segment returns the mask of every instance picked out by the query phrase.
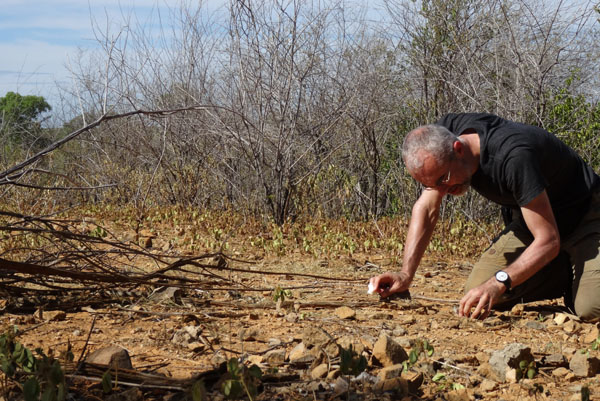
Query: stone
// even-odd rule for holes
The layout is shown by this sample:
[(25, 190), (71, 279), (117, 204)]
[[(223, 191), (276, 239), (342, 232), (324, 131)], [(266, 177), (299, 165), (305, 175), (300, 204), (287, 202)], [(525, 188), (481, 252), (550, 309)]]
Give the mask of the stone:
[(93, 352), (86, 357), (86, 362), (102, 365), (105, 365), (112, 368), (123, 369), (133, 369), (130, 356), (127, 350), (121, 347), (114, 345), (112, 345), (107, 347), (101, 348)]
[(516, 315), (514, 316), (519, 316), (523, 315), (524, 311), (524, 305), (522, 304), (516, 304), (511, 310), (511, 314)]
[(569, 367), (576, 377), (592, 377), (599, 371), (600, 367), (600, 362), (597, 358), (593, 357), (586, 353), (577, 352), (570, 360)]
[(314, 380), (326, 377), (328, 373), (329, 369), (329, 365), (325, 363), (323, 363), (314, 368), (311, 372), (311, 378)]
[(373, 390), (377, 393), (390, 392), (394, 393), (398, 396), (403, 396), (409, 394), (408, 383), (406, 380), (400, 377), (397, 377), (389, 379), (379, 381), (374, 385)]
[(316, 326), (309, 326), (304, 329), (302, 333), (301, 339), (305, 346), (310, 349), (315, 347), (324, 349), (329, 356), (333, 358), (337, 357), (339, 353), (338, 347), (333, 337), (320, 327)]
[(568, 365), (568, 361), (566, 357), (562, 354), (558, 353), (556, 353), (544, 357), (542, 360), (543, 365), (547, 366), (556, 367), (567, 367)]
[(341, 376), (339, 377), (338, 377), (334, 383), (334, 394), (338, 395), (340, 394), (347, 393), (347, 392), (349, 388), (349, 383)]
[(342, 306), (335, 309), (335, 314), (341, 319), (355, 319), (356, 315), (356, 311), (353, 309), (349, 307), (345, 306)]
[(538, 321), (528, 321), (525, 323), (525, 327), (536, 330), (544, 330), (546, 329), (546, 325)]
[(67, 316), (66, 312), (62, 311), (47, 311), (45, 312), (44, 313), (44, 319), (48, 321), (54, 322), (59, 321), (63, 321), (65, 320)]
[(555, 369), (552, 371), (552, 376), (560, 378), (564, 377), (568, 375), (570, 371), (566, 368), (564, 367), (560, 367)]
[(400, 364), (409, 358), (406, 352), (399, 344), (386, 334), (382, 334), (373, 347), (373, 356), (384, 366), (391, 366), (396, 364)]
[(486, 392), (492, 391), (496, 388), (497, 384), (497, 382), (487, 379), (485, 379), (480, 383), (479, 388), (480, 390)]
[(564, 322), (568, 320), (568, 315), (564, 313), (557, 313), (554, 318), (554, 321), (557, 325), (561, 325), (565, 323)]
[(403, 369), (403, 365), (401, 364), (396, 364), (394, 365), (386, 366), (379, 371), (378, 377), (383, 380), (389, 379), (397, 377), (400, 377)]
[(181, 306), (182, 303), (182, 298), (183, 292), (181, 288), (175, 287), (163, 287), (153, 293), (150, 297), (151, 300), (158, 302), (171, 302)]
[(243, 341), (257, 341), (260, 337), (261, 334), (259, 329), (257, 327), (253, 327), (251, 328), (244, 328), (240, 329), (238, 336), (239, 339)]
[(512, 343), (507, 345), (504, 349), (493, 352), (490, 358), (489, 363), (491, 370), (496, 377), (496, 379), (504, 383), (507, 379), (506, 374), (511, 369), (518, 369), (521, 361), (526, 361), (528, 364), (534, 360), (530, 347), (517, 343)]
[(401, 373), (401, 377), (407, 381), (409, 390), (413, 394), (417, 394), (421, 385), (422, 385), (424, 380), (424, 376), (422, 372), (408, 371)]
[(345, 349), (349, 349), (351, 345), (354, 352), (355, 352), (359, 355), (363, 353), (365, 351), (365, 347), (363, 343), (359, 342), (357, 343), (355, 338), (350, 336), (344, 336), (337, 341), (338, 345)]
[(275, 349), (277, 350), (272, 350), (266, 353), (263, 357), (263, 362), (270, 365), (280, 365), (284, 363), (285, 361), (285, 350), (279, 350)]
[(587, 331), (583, 338), (583, 342), (587, 344), (594, 343), (596, 340), (600, 338), (600, 331), (598, 326), (594, 325)]
[(564, 331), (568, 334), (573, 334), (577, 333), (581, 330), (581, 326), (578, 322), (571, 320), (569, 320), (562, 325)]
[(304, 343), (302, 342), (297, 345), (289, 352), (288, 359), (290, 363), (295, 364), (308, 364), (312, 362), (315, 358), (314, 354), (308, 350)]
[(464, 389), (455, 390), (447, 392), (447, 397), (446, 397), (448, 401), (470, 401), (471, 399), (467, 389), (466, 388)]
[(330, 380), (337, 379), (341, 374), (341, 370), (338, 368), (328, 371), (330, 372), (327, 375), (327, 379)]

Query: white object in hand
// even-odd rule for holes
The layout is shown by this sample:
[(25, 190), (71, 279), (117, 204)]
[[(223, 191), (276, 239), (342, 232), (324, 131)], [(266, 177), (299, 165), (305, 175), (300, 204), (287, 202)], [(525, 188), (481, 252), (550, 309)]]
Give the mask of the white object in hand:
[(369, 282), (368, 287), (367, 295), (368, 294), (373, 294), (375, 291), (375, 287), (372, 282)]

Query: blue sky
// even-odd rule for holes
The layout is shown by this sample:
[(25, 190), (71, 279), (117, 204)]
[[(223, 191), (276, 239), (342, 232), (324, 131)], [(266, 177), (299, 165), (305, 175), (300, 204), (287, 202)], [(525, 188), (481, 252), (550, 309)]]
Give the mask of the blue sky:
[[(68, 57), (76, 57), (78, 48), (92, 48), (96, 46), (92, 29), (92, 20), (96, 20), (102, 26), (106, 25), (107, 15), (112, 23), (119, 24), (123, 21), (122, 15), (135, 14), (137, 18), (144, 20), (158, 9), (163, 17), (168, 16), (168, 7), (178, 7), (180, 0), (3, 0), (0, 9), (0, 97), (11, 91), (26, 95), (42, 95), (52, 104), (56, 83), (68, 84), (70, 80), (66, 67)], [(222, 5), (225, 0), (209, 0), (212, 6)]]

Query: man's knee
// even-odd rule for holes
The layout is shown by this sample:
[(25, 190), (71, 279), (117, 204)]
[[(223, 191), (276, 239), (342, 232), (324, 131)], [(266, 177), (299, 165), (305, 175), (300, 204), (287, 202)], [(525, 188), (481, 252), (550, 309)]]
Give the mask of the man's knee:
[(583, 320), (590, 320), (600, 318), (600, 294), (596, 293), (594, 297), (577, 296), (574, 303), (575, 313)]

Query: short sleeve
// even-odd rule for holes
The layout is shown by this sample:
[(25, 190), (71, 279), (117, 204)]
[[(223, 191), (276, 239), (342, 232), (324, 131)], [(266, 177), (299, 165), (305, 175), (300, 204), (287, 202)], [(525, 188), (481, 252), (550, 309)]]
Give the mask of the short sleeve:
[(524, 148), (519, 148), (511, 152), (505, 162), (503, 167), (506, 187), (513, 195), (517, 203), (521, 208), (529, 203), (545, 190), (547, 183), (542, 173), (540, 163), (536, 154), (532, 149)]

